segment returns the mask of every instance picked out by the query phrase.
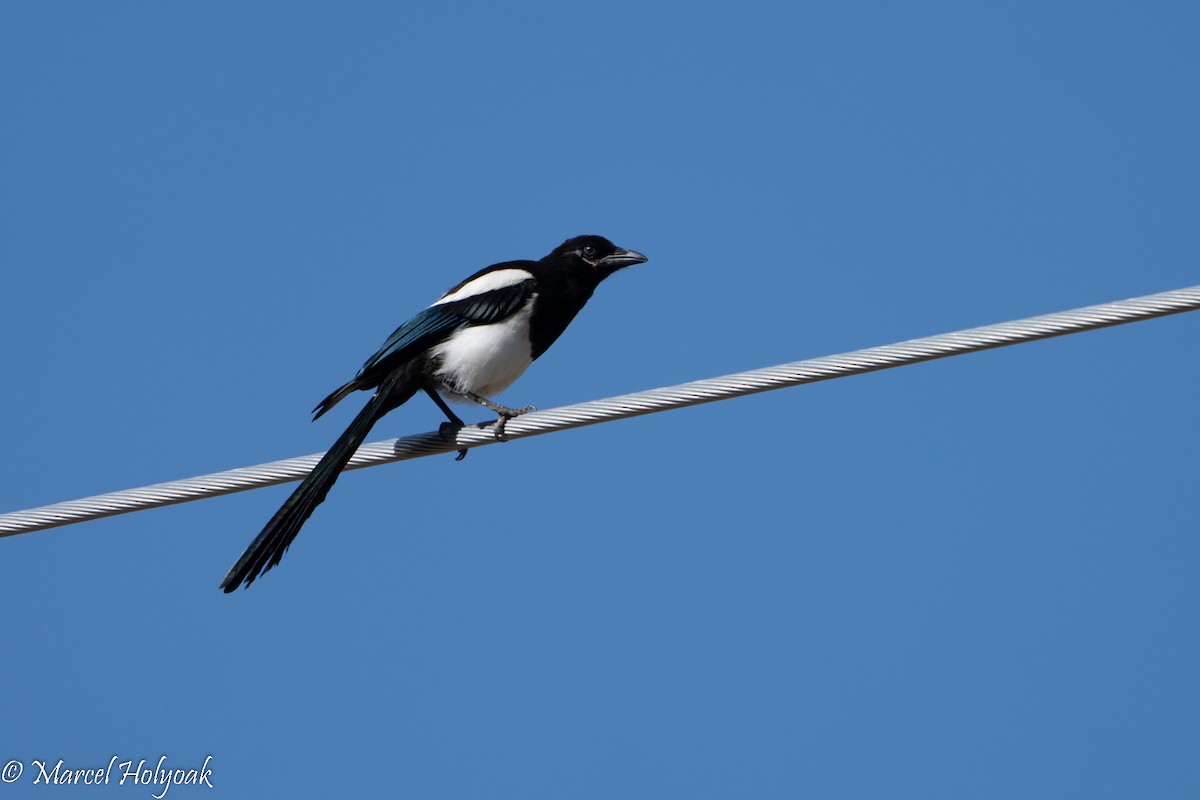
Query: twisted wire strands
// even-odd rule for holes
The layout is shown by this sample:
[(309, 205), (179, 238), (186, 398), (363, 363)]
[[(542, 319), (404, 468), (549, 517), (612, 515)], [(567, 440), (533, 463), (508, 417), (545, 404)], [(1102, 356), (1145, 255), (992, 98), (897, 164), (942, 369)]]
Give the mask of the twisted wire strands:
[[(1200, 309), (1200, 285), (1171, 291), (849, 352), (535, 412), (510, 420), (506, 432), (510, 440), (873, 371)], [(79, 499), (0, 515), (0, 536), (15, 535), (130, 512), (299, 480), (317, 464), (321, 453)], [(458, 431), (452, 442), (434, 432), (364, 444), (346, 467), (355, 469), (496, 443), (490, 427), (469, 426)]]

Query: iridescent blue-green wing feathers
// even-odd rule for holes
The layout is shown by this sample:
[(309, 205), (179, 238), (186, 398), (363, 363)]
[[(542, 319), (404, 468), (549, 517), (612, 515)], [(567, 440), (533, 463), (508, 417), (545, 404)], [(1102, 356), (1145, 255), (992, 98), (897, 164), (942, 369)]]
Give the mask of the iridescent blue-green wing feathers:
[[(418, 313), (398, 328), (365, 363), (353, 379), (326, 397), (314, 410), (315, 420), (355, 390), (375, 388), (393, 370), (425, 352), (462, 328), (499, 322), (520, 310), (534, 292), (535, 280), (530, 277), (507, 285), (454, 299), (440, 301)], [(491, 271), (474, 277), (449, 292), (446, 297), (454, 298), (476, 281), (483, 282), (482, 277), (495, 272)]]

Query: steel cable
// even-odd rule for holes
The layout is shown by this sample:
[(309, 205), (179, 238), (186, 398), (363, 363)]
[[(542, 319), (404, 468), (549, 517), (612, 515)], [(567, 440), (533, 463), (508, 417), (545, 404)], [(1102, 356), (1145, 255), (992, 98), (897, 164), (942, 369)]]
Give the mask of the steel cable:
[[(513, 440), (594, 424), (873, 371), (1200, 309), (1200, 285), (1167, 292), (964, 330), (603, 399), (534, 412), (509, 421), (506, 434)], [(119, 514), (299, 480), (311, 470), (322, 454), (315, 454), (80, 499), (0, 515), (0, 536), (14, 535)], [(489, 427), (470, 426), (459, 431), (453, 441), (428, 433), (364, 444), (354, 456), (346, 469), (354, 469), (496, 443)]]

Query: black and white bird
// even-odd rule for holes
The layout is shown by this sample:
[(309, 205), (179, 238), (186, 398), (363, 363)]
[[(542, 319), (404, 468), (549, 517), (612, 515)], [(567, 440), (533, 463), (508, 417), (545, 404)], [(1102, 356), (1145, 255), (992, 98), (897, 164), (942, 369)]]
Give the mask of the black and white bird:
[(601, 236), (580, 236), (568, 240), (539, 261), (509, 261), (486, 267), (449, 290), (444, 296), (400, 326), (366, 362), (354, 378), (327, 396), (314, 410), (314, 421), (355, 390), (375, 389), (371, 399), (235, 563), (220, 586), (227, 593), (250, 583), (279, 563), (281, 557), (378, 420), (423, 390), (457, 428), (464, 425), (443, 399), (480, 404), (496, 412), (495, 435), (503, 439), (506, 420), (531, 410), (508, 408), (488, 399), (506, 389), (557, 340), (603, 280), (624, 267), (646, 262), (645, 255), (621, 248)]

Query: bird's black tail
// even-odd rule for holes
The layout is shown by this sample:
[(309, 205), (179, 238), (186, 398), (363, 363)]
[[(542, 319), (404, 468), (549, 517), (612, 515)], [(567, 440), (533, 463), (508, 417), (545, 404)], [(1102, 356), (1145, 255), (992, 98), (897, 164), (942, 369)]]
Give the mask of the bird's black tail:
[(230, 570), (220, 586), (228, 594), (243, 584), (248, 587), (254, 580), (278, 564), (288, 547), (317, 506), (322, 502), (344, 468), (377, 421), (390, 410), (411, 397), (417, 387), (397, 387), (403, 376), (394, 373), (380, 385), (373, 397), (268, 523)]

